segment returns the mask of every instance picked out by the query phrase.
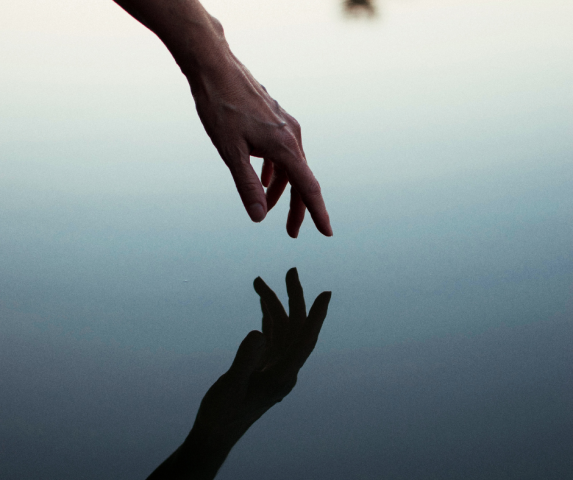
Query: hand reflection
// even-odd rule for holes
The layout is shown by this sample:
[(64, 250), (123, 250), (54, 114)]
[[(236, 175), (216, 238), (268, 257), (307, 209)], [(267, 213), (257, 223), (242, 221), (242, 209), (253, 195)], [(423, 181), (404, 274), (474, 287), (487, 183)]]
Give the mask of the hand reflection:
[(277, 296), (259, 276), (254, 282), (255, 291), (260, 295), (262, 314), (262, 332), (252, 330), (242, 342), (229, 370), (218, 379), (202, 400), (193, 428), (182, 446), (151, 475), (149, 479), (189, 478), (196, 479), (212, 479), (234, 445), (256, 420), (274, 405), (282, 400), (295, 386), (298, 373), (314, 348), (328, 309), (331, 293), (323, 292), (317, 297), (307, 317), (304, 296), (296, 268), (292, 268), (286, 275), (287, 292), (289, 299), (289, 315), (285, 311)]

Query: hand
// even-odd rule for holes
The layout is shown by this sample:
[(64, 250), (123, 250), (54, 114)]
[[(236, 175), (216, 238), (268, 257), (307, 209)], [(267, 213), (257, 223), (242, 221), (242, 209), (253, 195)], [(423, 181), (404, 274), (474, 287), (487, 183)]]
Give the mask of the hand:
[[(277, 202), (289, 181), (291, 185), (291, 201), (286, 230), (292, 238), (297, 236), (307, 207), (319, 231), (327, 236), (332, 236), (332, 231), (319, 184), (308, 166), (302, 146), (300, 126), (294, 118), (285, 112), (232, 53), (225, 39), (222, 25), (206, 11), (198, 0), (163, 1), (159, 0), (114, 0), (124, 9), (158, 36), (170, 51), (188, 79), (200, 118), (213, 143), (230, 170), (241, 198), (252, 220), (259, 223)], [(260, 181), (250, 163), (250, 156), (264, 158)], [(262, 186), (267, 187), (266, 196)]]
[[(301, 132), (299, 123), (279, 105), (229, 50), (217, 62), (217, 66), (188, 76), (200, 119), (220, 155), (230, 170), (243, 203), (251, 219), (256, 222), (262, 221), (268, 212), (277, 203), (287, 184), (291, 184), (290, 210), (287, 221), (287, 232), (292, 238), (297, 238), (307, 207), (318, 230), (326, 236), (332, 236), (332, 229), (319, 184), (308, 166), (302, 145)], [(250, 163), (250, 156), (264, 158), (260, 181)], [(267, 187), (266, 196), (263, 187)]]
[(307, 317), (303, 292), (296, 269), (287, 271), (286, 281), (289, 300), (289, 316), (285, 311), (279, 299), (259, 276), (254, 282), (254, 288), (261, 298), (262, 320), (262, 332), (252, 330), (242, 342), (229, 370), (218, 379), (203, 398), (192, 430), (182, 445), (149, 476), (147, 480), (185, 479), (212, 480), (232, 448), (253, 423), (269, 409), (288, 395), (296, 383), (298, 373), (314, 348), (328, 309), (331, 293), (323, 292), (317, 297)]
[(262, 332), (252, 331), (244, 339), (229, 370), (209, 389), (201, 404), (194, 427), (209, 433), (210, 437), (223, 444), (235, 443), (260, 416), (286, 396), (296, 384), (298, 373), (315, 347), (328, 307), (331, 296), (331, 292), (323, 292), (316, 299), (307, 317), (303, 291), (294, 267), (287, 273), (286, 280), (289, 303), (289, 315), (287, 315), (279, 299), (259, 276), (254, 282), (254, 288), (261, 298), (262, 320)]

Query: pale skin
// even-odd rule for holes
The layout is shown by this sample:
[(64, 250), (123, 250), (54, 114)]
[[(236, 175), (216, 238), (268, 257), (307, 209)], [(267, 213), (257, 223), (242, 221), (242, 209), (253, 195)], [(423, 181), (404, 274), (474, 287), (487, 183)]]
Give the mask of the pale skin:
[[(297, 238), (307, 208), (319, 232), (326, 236), (332, 236), (332, 229), (319, 184), (308, 165), (302, 145), (301, 132), (299, 123), (281, 107), (230, 50), (220, 23), (205, 10), (198, 0), (114, 0), (126, 11), (156, 34), (167, 47), (189, 82), (199, 116), (206, 131), (232, 175), (246, 211), (254, 222), (261, 222), (278, 201), (287, 185), (291, 185), (290, 207), (286, 227), (288, 235)], [(260, 180), (250, 163), (250, 156), (264, 158)]]

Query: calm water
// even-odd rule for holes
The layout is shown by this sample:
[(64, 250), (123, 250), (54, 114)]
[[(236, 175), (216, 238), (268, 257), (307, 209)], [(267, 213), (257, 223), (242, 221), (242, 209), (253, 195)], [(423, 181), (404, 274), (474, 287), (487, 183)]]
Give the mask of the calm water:
[(249, 330), (260, 328), (260, 307), (251, 283), (260, 274), (286, 304), (285, 273), (296, 265), (309, 304), (323, 289), (334, 292), (329, 312), (316, 348), (292, 393), (257, 422), (237, 445), (220, 472), (220, 478), (563, 479), (573, 468), (572, 361), (573, 321), (573, 7), (569, 1), (511, 0), (378, 0), (373, 17), (349, 17), (335, 0), (205, 1), (206, 7), (222, 22), (233, 51), (302, 126), (305, 152), (323, 188), (335, 237), (322, 238), (307, 218), (297, 241), (285, 235), (288, 201), (284, 198), (263, 223), (251, 225), (225, 168), (198, 121), (186, 81), (159, 41), (110, 2), (86, 5), (61, 0), (45, 4), (31, 1), (0, 7), (0, 450), (1, 479), (143, 479), (185, 438), (204, 392), (227, 369), (239, 343)]

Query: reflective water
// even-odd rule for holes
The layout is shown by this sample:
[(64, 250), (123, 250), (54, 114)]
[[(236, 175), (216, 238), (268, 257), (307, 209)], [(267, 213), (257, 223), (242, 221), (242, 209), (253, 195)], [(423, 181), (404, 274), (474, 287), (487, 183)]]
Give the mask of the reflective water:
[(0, 462), (3, 478), (144, 478), (186, 437), (204, 392), (228, 367), (241, 340), (262, 321), (253, 281), (260, 274), (285, 303), (284, 275), (296, 265), (307, 297), (313, 299), (323, 290), (333, 291), (329, 313), (316, 347), (291, 394), (255, 424), (232, 451), (219, 478), (564, 478), (573, 469), (571, 353), (572, 329), (573, 240), (573, 90), (573, 9), (569, 1), (395, 0), (372, 2), (372, 14), (355, 14), (335, 0), (210, 2), (204, 4), (222, 23), (235, 54), (302, 125), (306, 155), (323, 188), (335, 235), (324, 239), (307, 219), (296, 241), (284, 231), (288, 202), (284, 199), (261, 225), (250, 224), (227, 171), (198, 122), (187, 84), (160, 42), (111, 3), (85, 5), (63, 0), (48, 3), (24, 2), (0, 8)]

